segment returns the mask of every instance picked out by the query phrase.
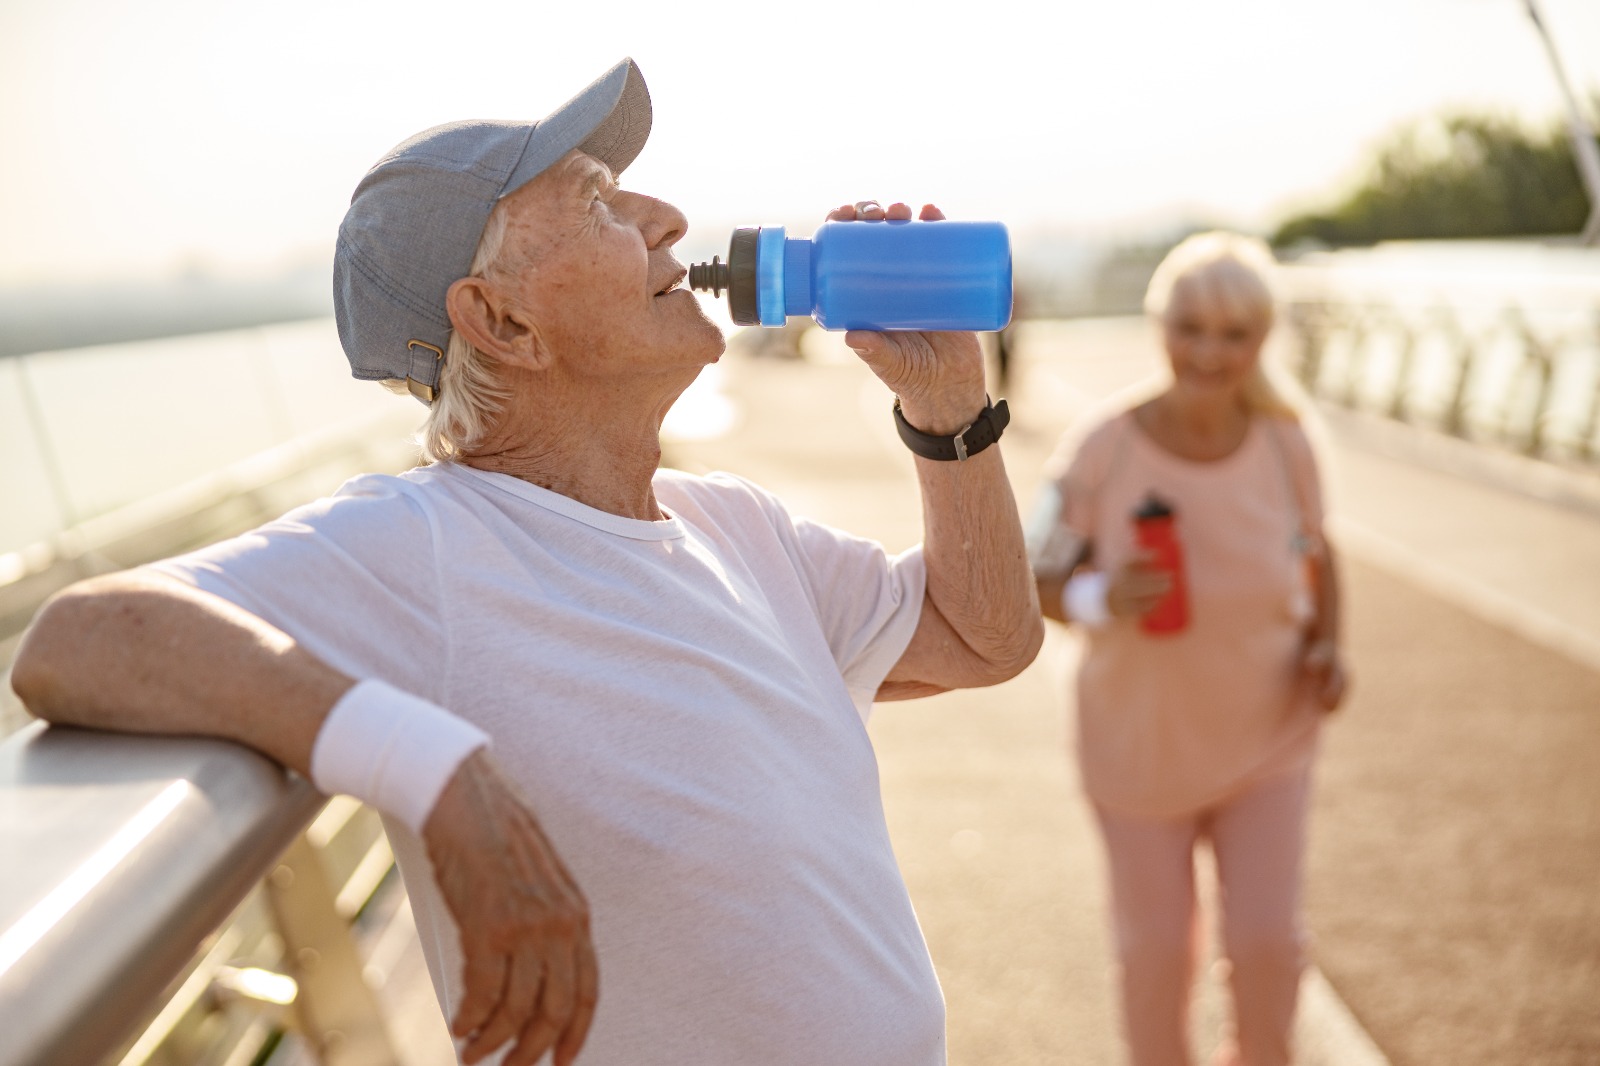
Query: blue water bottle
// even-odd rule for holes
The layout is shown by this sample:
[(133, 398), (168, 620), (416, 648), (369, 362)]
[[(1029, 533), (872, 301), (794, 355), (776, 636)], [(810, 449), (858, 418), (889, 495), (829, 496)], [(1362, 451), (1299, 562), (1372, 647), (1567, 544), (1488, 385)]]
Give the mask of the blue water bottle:
[(833, 330), (997, 331), (1009, 323), (1012, 309), (1012, 267), (1009, 235), (1001, 222), (936, 220), (825, 222), (811, 239), (786, 237), (783, 226), (742, 227), (734, 231), (726, 264), (719, 259), (689, 267), (689, 287), (719, 295), (726, 288), (732, 320), (739, 325), (782, 326), (788, 316), (811, 315), (822, 328)]

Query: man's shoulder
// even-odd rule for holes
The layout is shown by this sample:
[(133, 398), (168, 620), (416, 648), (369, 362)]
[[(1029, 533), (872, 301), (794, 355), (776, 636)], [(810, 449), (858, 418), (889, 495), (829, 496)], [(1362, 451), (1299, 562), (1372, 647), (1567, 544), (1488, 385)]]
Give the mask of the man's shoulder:
[(426, 490), (408, 475), (363, 474), (352, 477), (328, 495), (306, 502), (247, 532), (154, 564), (161, 572), (209, 589), (272, 621), (291, 616), (288, 607), (269, 617), (264, 604), (278, 598), (280, 607), (312, 588), (325, 595), (352, 589), (364, 573), (431, 572), (435, 523)]
[(427, 472), (427, 467), (399, 474), (365, 473), (351, 477), (330, 494), (299, 505), (262, 527), (263, 531), (313, 531), (321, 537), (375, 545), (400, 537), (413, 538), (429, 529), (435, 522), (436, 498), (440, 492), (435, 477)]
[(665, 503), (676, 501), (691, 501), (701, 505), (720, 509), (757, 507), (762, 509), (781, 508), (781, 504), (773, 493), (744, 477), (724, 471), (714, 471), (704, 474), (696, 474), (670, 468), (660, 468), (654, 477), (653, 484), (659, 498)]
[(400, 474), (363, 473), (352, 476), (337, 487), (332, 493), (296, 508), (291, 514), (309, 511), (339, 511), (350, 516), (399, 508), (420, 509), (429, 491), (426, 480), (420, 481), (412, 476), (425, 468)]
[(722, 471), (699, 474), (663, 469), (657, 473), (653, 484), (659, 504), (691, 529), (715, 539), (748, 546), (752, 543), (788, 542), (795, 534), (798, 522), (775, 493), (742, 476)]

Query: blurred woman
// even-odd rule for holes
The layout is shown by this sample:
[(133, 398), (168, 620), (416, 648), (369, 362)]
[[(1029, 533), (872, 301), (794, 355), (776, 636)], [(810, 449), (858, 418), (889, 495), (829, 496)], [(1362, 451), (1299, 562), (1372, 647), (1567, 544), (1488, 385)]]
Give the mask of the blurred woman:
[[(1209, 842), (1219, 880), (1220, 922), (1234, 1008), (1232, 1032), (1214, 1061), (1249, 1066), (1287, 1064), (1305, 939), (1300, 916), (1302, 862), (1311, 771), (1321, 715), (1339, 705), (1346, 685), (1339, 647), (1338, 583), (1332, 553), (1322, 534), (1322, 498), (1316, 460), (1297, 413), (1262, 365), (1262, 347), (1274, 320), (1271, 252), (1257, 239), (1209, 232), (1186, 239), (1160, 264), (1149, 287), (1145, 307), (1160, 328), (1172, 375), (1159, 392), (1065, 438), (1047, 472), (1031, 548), (1045, 616), (1082, 626), (1086, 640), (1077, 682), (1078, 748), (1082, 778), (1105, 840), (1125, 1037), (1134, 1066), (1188, 1066), (1188, 1005), (1201, 943), (1193, 866), (1197, 844)], [(1134, 516), (1169, 514), (1182, 560), (1177, 574), (1140, 541)]]

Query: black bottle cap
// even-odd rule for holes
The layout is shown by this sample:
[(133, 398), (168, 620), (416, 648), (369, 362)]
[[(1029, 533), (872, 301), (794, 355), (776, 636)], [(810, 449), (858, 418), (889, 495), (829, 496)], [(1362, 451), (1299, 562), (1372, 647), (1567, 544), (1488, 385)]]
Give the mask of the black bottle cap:
[(1135, 511), (1134, 516), (1135, 520), (1140, 521), (1152, 520), (1172, 517), (1175, 513), (1173, 507), (1154, 493), (1150, 493)]
[(729, 265), (722, 262), (719, 256), (714, 256), (710, 263), (694, 264), (688, 268), (688, 283), (691, 289), (700, 291), (711, 290), (714, 296), (721, 296), (723, 289), (729, 287)]
[(734, 231), (730, 243), (728, 262), (723, 263), (716, 257), (709, 263), (690, 265), (687, 282), (692, 290), (709, 290), (719, 297), (723, 288), (727, 288), (731, 319), (738, 325), (753, 325), (759, 322), (756, 289), (756, 274), (759, 227), (740, 227)]

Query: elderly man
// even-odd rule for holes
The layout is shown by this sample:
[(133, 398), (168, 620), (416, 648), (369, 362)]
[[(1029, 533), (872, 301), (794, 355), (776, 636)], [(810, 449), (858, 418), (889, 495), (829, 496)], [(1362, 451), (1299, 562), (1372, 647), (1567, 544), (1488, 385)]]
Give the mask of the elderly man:
[[(651, 104), (636, 66), (625, 60), (539, 123), (458, 123), (421, 133), (378, 162), (356, 190), (336, 251), (339, 334), (357, 377), (399, 381), (431, 406), (423, 441), (431, 463), (397, 477), (368, 475), (251, 533), (183, 558), (77, 585), (43, 609), (15, 663), (13, 683), (32, 712), (58, 723), (231, 737), (385, 813), (437, 990), (468, 1063), (500, 1050), (506, 1063), (571, 1062), (582, 1046), (588, 1063), (932, 1065), (943, 1061), (943, 1003), (889, 844), (865, 719), (872, 703), (1003, 681), (1028, 665), (1042, 635), (1016, 512), (997, 446), (1005, 417), (988, 406), (975, 336), (853, 333), (846, 339), (896, 396), (902, 435), (918, 457), (926, 543), (895, 558), (873, 543), (790, 516), (776, 498), (739, 478), (661, 471), (658, 431), (666, 410), (723, 347), (671, 251), (687, 223), (673, 206), (616, 185), (648, 134)], [(910, 217), (906, 206), (836, 210), (835, 219)]]

